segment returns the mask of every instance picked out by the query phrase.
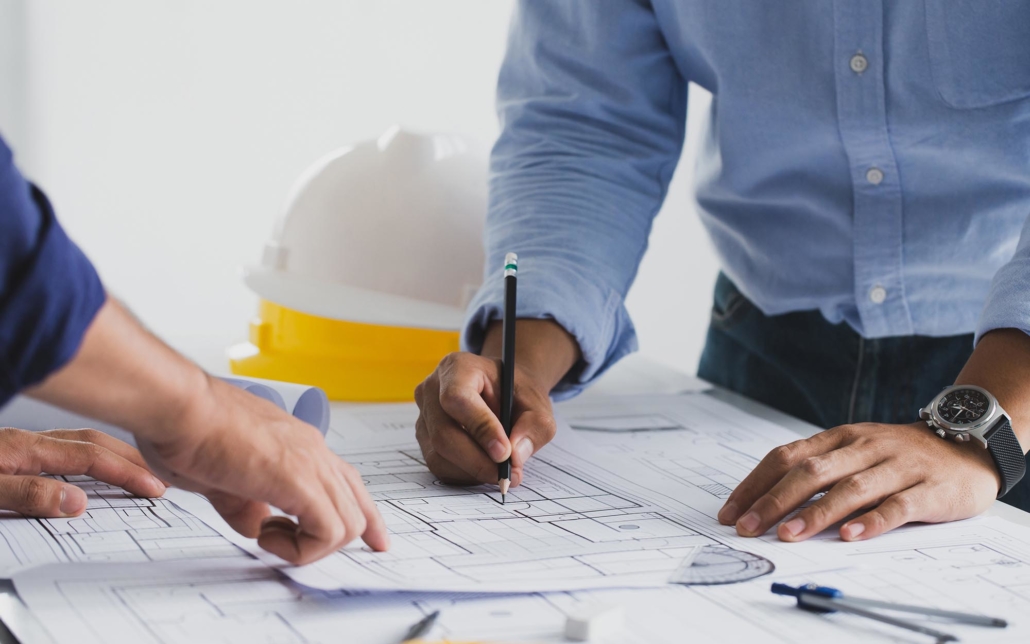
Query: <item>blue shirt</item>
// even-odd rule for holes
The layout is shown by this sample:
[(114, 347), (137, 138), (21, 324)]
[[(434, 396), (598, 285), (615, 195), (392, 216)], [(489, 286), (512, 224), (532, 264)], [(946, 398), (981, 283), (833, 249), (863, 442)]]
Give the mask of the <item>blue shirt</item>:
[[(1030, 2), (965, 0), (822, 0), (759, 2), (752, 0), (565, 0), (519, 2), (499, 80), (497, 101), (502, 131), (492, 153), (485, 284), (471, 304), (464, 340), (466, 348), (478, 351), (487, 322), (500, 317), (503, 253), (519, 253), (519, 316), (555, 319), (578, 339), (585, 360), (561, 388), (571, 392), (637, 347), (633, 327), (623, 304), (680, 153), (684, 136), (688, 80), (713, 93), (695, 178), (699, 211), (727, 274), (765, 314), (818, 309), (831, 322), (844, 321), (867, 338), (910, 335), (944, 336), (1012, 327), (1030, 332), (1030, 234), (1019, 235), (1030, 212)], [(693, 277), (686, 272), (669, 277), (668, 289)]]
[(77, 246), (68, 238), (56, 220), (52, 207), (42, 192), (25, 180), (14, 165), (11, 151), (0, 138), (0, 407), (22, 389), (38, 383), (70, 360), (78, 348), (86, 329), (105, 300), (105, 292), (93, 267)]

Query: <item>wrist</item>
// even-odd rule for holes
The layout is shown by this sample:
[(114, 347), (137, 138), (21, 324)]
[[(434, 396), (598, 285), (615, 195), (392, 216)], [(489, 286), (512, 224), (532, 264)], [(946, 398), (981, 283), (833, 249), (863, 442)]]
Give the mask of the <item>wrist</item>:
[(955, 382), (960, 385), (973, 385), (981, 387), (994, 396), (1010, 418), (1013, 430), (1025, 453), (1030, 446), (1030, 336), (1018, 329), (999, 329), (988, 333), (983, 336)]
[[(562, 380), (581, 358), (579, 346), (575, 338), (554, 320), (528, 319), (519, 319), (516, 323), (516, 365), (519, 370), (527, 373), (547, 394)], [(502, 323), (496, 320), (487, 329), (481, 354), (486, 357), (497, 358), (501, 356)]]

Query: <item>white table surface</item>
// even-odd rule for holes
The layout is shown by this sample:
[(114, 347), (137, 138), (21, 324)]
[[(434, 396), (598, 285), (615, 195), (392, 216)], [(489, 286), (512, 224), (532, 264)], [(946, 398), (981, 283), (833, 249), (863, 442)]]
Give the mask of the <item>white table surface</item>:
[[(705, 393), (747, 412), (796, 432), (802, 436), (809, 436), (821, 430), (817, 427), (734, 393), (717, 387), (710, 387), (701, 381), (638, 356), (632, 356), (615, 367), (594, 387), (584, 395), (588, 397), (608, 395), (619, 391), (624, 394), (645, 393), (673, 393), (706, 389)], [(0, 644), (20, 643), (25, 644), (52, 643), (53, 641), (20, 600), (9, 581), (0, 580), (0, 617), (3, 623), (0, 627)], [(998, 516), (1030, 527), (1030, 514), (996, 501), (986, 514)]]

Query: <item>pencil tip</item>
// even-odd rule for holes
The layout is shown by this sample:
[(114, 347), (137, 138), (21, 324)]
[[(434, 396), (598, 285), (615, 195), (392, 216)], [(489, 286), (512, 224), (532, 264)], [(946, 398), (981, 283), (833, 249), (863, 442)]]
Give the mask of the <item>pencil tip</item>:
[(506, 494), (502, 493), (501, 496), (502, 500), (502, 504), (506, 504)]

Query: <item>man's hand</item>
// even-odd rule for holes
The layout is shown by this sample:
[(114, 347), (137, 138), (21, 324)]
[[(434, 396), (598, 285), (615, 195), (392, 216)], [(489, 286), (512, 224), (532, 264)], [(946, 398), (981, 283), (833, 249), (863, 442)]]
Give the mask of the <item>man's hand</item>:
[[(151, 432), (138, 439), (140, 449), (157, 472), (174, 486), (204, 494), (228, 523), (242, 535), (258, 539), (258, 545), (292, 563), (303, 564), (323, 557), (360, 536), (373, 550), (387, 550), (389, 543), (386, 527), (357, 470), (331, 452), (317, 429), (281, 411), (277, 406), (215, 378), (207, 378), (207, 393), (197, 395), (194, 402), (181, 417), (169, 419), (165, 431)], [(296, 522), (285, 517), (271, 515), (269, 504), (297, 518)]]
[(860, 510), (869, 510), (840, 527), (840, 537), (847, 541), (869, 539), (909, 522), (944, 522), (972, 517), (986, 510), (996, 498), (1002, 481), (988, 452), (978, 441), (960, 444), (937, 437), (923, 422), (910, 425), (885, 425), (870, 423), (841, 426), (772, 450), (730, 496), (717, 517), (722, 525), (735, 525), (740, 536), (760, 536), (817, 493), (827, 491), (825, 495), (779, 526), (777, 536), (784, 541), (802, 541)]
[(10, 428), (0, 428), (0, 509), (15, 511), (25, 515), (39, 517), (71, 517), (80, 515), (87, 507), (87, 494), (75, 485), (39, 475), (85, 475), (122, 488), (140, 497), (161, 497), (167, 487), (149, 471), (140, 453), (130, 445), (92, 429), (56, 430), (33, 432)]
[(524, 465), (531, 456), (554, 437), (556, 428), (549, 392), (580, 358), (579, 348), (574, 338), (554, 321), (525, 319), (517, 322), (516, 360), (512, 433), (509, 441), (499, 421), (501, 325), (496, 323), (487, 331), (482, 356), (466, 353), (455, 353), (445, 357), (435, 371), (416, 388), (415, 395), (420, 412), (416, 425), (416, 435), (428, 467), (444, 481), (458, 484), (497, 483), (497, 464), (512, 457), (512, 485), (517, 487), (522, 481)]
[(512, 434), (509, 441), (498, 418), (500, 390), (500, 360), (467, 353), (454, 353), (444, 358), (435, 372), (416, 388), (415, 395), (420, 412), (416, 425), (416, 436), (429, 469), (445, 482), (456, 484), (496, 483), (498, 479), (497, 464), (512, 456), (512, 486), (518, 485), (522, 479), (523, 467), (532, 454), (555, 436), (556, 426), (547, 387), (516, 365), (515, 378)]
[[(206, 495), (230, 525), (246, 536), (258, 538), (259, 545), (292, 563), (304, 564), (328, 555), (360, 535), (374, 550), (385, 550), (389, 543), (384, 523), (355, 469), (331, 453), (317, 430), (253, 395), (211, 377), (144, 330), (120, 305), (110, 299), (95, 317), (74, 359), (28, 393), (39, 399), (129, 429), (158, 475), (174, 484)], [(298, 518), (271, 517), (269, 503)]]

